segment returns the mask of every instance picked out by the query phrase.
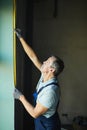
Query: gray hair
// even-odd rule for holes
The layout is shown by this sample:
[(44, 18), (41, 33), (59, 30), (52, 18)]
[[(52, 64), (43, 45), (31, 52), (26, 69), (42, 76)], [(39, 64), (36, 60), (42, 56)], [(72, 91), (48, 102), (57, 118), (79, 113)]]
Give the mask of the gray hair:
[(59, 57), (55, 56), (54, 55), (55, 59), (52, 64), (51, 67), (53, 67), (55, 69), (54, 74), (56, 76), (57, 76), (63, 71), (64, 67), (64, 63)]

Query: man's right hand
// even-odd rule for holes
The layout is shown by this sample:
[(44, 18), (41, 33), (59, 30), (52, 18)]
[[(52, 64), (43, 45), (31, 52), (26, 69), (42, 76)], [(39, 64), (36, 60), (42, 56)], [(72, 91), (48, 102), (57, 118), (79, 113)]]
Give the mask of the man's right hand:
[(20, 96), (23, 95), (19, 90), (15, 88), (14, 91), (13, 95), (14, 99), (20, 99)]
[(22, 37), (21, 32), (21, 30), (17, 28), (18, 29), (14, 29), (14, 31), (19, 39)]

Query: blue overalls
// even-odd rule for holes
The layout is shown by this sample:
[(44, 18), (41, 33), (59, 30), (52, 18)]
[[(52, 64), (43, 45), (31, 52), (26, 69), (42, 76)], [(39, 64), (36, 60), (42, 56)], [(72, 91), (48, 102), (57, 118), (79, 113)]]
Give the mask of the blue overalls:
[[(35, 119), (35, 130), (61, 130), (61, 125), (59, 117), (57, 112), (57, 108), (55, 114), (48, 118), (46, 118), (46, 117), (42, 115)], [(49, 85), (54, 84), (58, 85), (56, 84), (58, 83), (53, 82), (51, 83), (50, 83), (43, 87), (37, 92), (36, 92), (33, 94), (34, 98), (34, 103), (36, 103), (36, 101), (37, 97), (40, 92), (41, 91), (43, 91), (41, 90)], [(58, 104), (59, 104), (59, 103), (58, 102)], [(58, 105), (57, 106), (58, 108)]]

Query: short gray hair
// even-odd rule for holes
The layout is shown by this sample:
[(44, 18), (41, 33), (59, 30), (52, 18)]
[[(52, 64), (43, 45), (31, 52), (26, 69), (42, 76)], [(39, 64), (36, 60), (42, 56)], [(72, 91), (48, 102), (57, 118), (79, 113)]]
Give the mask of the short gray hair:
[(51, 66), (52, 67), (55, 69), (54, 74), (56, 76), (57, 76), (62, 72), (64, 68), (64, 64), (63, 60), (62, 60), (58, 57), (56, 56), (52, 56), (55, 57), (56, 60), (54, 60)]

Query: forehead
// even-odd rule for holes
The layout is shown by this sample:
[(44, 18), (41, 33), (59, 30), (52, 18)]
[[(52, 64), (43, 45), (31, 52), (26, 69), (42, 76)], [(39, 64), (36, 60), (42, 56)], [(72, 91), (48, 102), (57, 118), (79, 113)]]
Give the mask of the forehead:
[(57, 59), (53, 56), (50, 57), (46, 60), (51, 61), (55, 61)]

